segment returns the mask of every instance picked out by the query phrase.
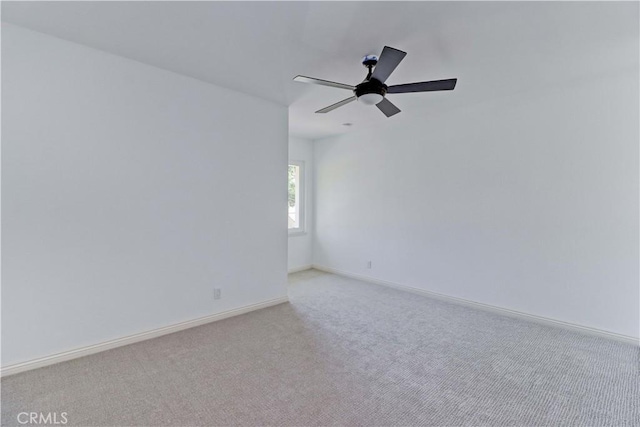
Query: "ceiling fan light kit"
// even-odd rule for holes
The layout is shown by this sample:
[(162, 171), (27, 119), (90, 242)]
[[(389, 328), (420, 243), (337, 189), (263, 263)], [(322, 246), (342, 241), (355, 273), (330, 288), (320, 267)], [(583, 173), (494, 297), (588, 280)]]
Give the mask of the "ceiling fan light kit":
[(365, 93), (356, 98), (358, 99), (357, 100), (366, 105), (375, 105), (381, 102), (384, 98), (384, 96), (378, 93)]
[(363, 58), (362, 64), (369, 69), (365, 80), (356, 86), (303, 76), (295, 76), (294, 81), (351, 90), (355, 95), (319, 110), (315, 113), (326, 113), (356, 100), (366, 105), (376, 105), (381, 112), (390, 117), (400, 112), (398, 108), (385, 97), (389, 93), (404, 93), (453, 90), (457, 82), (457, 78), (387, 86), (385, 82), (390, 75), (404, 58), (407, 53), (385, 45), (380, 58), (374, 55), (368, 55)]

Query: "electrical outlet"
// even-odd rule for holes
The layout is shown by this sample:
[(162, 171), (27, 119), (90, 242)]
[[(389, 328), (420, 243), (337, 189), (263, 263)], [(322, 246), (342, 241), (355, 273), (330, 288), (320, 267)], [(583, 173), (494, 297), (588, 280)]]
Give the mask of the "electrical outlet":
[(221, 298), (221, 289), (219, 288), (214, 288), (214, 300), (222, 299)]
[(367, 269), (371, 269), (372, 267), (372, 263), (373, 262), (369, 261), (367, 263)]

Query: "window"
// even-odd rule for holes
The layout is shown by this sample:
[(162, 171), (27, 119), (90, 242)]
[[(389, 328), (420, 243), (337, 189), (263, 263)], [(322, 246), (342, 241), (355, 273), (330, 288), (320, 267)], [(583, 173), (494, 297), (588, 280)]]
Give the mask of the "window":
[(290, 234), (297, 233), (304, 233), (304, 163), (299, 161), (293, 161), (289, 163), (288, 170), (288, 228)]

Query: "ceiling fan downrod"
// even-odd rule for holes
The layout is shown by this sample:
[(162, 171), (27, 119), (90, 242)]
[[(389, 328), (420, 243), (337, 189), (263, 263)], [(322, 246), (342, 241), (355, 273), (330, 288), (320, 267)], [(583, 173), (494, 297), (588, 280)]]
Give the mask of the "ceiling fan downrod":
[(373, 73), (373, 68), (378, 62), (378, 57), (375, 55), (366, 55), (362, 60), (362, 64), (366, 67), (368, 68), (368, 73), (366, 79), (366, 80), (370, 80), (371, 77)]

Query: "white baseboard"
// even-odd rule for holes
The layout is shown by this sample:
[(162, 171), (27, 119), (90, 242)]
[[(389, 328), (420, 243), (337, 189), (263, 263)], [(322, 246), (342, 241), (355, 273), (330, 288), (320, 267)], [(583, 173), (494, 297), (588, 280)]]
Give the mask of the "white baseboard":
[(288, 296), (269, 300), (259, 303), (253, 304), (211, 315), (132, 335), (52, 355), (28, 361), (7, 366), (0, 369), (0, 377), (4, 377), (26, 371), (39, 368), (74, 359), (97, 353), (119, 347), (143, 341), (191, 328), (213, 322), (276, 305), (288, 302)]
[(565, 328), (574, 331), (615, 340), (639, 346), (639, 339), (634, 337), (567, 322), (505, 308), (477, 302), (421, 289), (401, 284), (374, 278), (328, 267), (314, 264), (312, 268), (322, 271), (346, 277), (364, 281), (409, 292), (446, 301), (473, 307), (500, 314), (523, 319), (552, 326)]
[(313, 265), (309, 264), (310, 265), (306, 265), (298, 267), (293, 268), (288, 270), (288, 274), (290, 274), (302, 271), (308, 270), (313, 268)]

